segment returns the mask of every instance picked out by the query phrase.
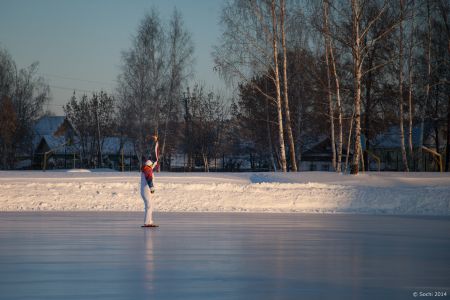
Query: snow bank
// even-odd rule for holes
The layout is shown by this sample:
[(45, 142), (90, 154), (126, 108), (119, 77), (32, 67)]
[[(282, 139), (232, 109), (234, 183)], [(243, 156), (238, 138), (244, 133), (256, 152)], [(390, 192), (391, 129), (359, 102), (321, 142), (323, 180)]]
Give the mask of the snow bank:
[[(368, 173), (355, 176), (336, 174), (329, 172), (303, 172), (289, 174), (271, 173), (157, 173), (155, 182), (157, 190), (154, 196), (156, 211), (241, 212), (296, 212), (319, 213), (362, 213), (428, 215), (450, 215), (450, 174), (434, 173)], [(139, 194), (139, 173), (101, 172), (51, 172), (25, 171), (23, 172), (0, 172), (0, 211), (24, 211), (45, 210), (68, 211), (143, 211), (143, 204)]]
[(91, 172), (90, 170), (86, 169), (70, 169), (66, 170), (66, 172), (73, 173), (87, 173)]

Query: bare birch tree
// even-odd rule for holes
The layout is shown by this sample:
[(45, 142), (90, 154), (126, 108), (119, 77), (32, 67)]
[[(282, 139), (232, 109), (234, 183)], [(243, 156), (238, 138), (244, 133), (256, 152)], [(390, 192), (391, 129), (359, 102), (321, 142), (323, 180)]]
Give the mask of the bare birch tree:
[[(15, 126), (10, 126), (13, 130), (7, 133), (2, 127), (2, 134), (4, 139), (8, 135), (7, 142), (10, 146), (8, 150), (2, 151), (4, 141), (0, 138), (0, 153), (1, 159), (4, 163), (0, 167), (7, 168), (13, 168), (18, 153), (26, 153), (32, 155), (33, 149), (33, 124), (42, 116), (44, 104), (49, 100), (50, 89), (44, 78), (38, 75), (38, 69), (39, 63), (35, 62), (25, 68), (19, 69), (15, 62), (7, 51), (0, 48), (0, 103), (5, 111), (2, 112), (2, 117), (13, 118)], [(6, 120), (2, 120), (1, 123)]]
[(408, 62), (408, 142), (410, 159), (413, 161), (414, 160), (413, 137), (412, 133), (413, 131), (413, 71), (413, 51), (414, 45), (415, 23), (415, 0), (412, 0), (411, 18), (410, 33), (409, 43)]
[(351, 42), (343, 41), (351, 48), (352, 56), (353, 78), (354, 99), (355, 129), (353, 159), (351, 166), (351, 174), (358, 174), (360, 165), (361, 141), (361, 82), (364, 75), (373, 70), (381, 67), (386, 64), (377, 65), (368, 70), (363, 70), (363, 62), (374, 45), (393, 31), (399, 20), (392, 20), (392, 23), (385, 25), (383, 30), (375, 36), (368, 39), (368, 34), (372, 28), (386, 12), (388, 8), (388, 1), (385, 0), (381, 7), (374, 12), (375, 13), (363, 22), (364, 8), (361, 4), (361, 0), (351, 0), (351, 25), (352, 29)]
[(359, 0), (352, 0), (352, 39), (353, 43), (352, 46), (353, 68), (354, 92), (354, 101), (355, 123), (355, 137), (353, 159), (351, 167), (351, 174), (358, 174), (359, 170), (360, 150), (361, 144), (360, 140), (361, 128), (361, 99), (362, 57), (362, 48), (361, 43), (362, 39), (362, 35), (360, 31), (360, 25), (362, 13), (360, 6)]
[(203, 163), (203, 168), (205, 172), (209, 172), (210, 162), (219, 156), (222, 146), (222, 142), (225, 129), (225, 121), (228, 116), (228, 110), (221, 96), (210, 92), (206, 92), (201, 85), (195, 85), (191, 92), (187, 88), (187, 93), (186, 102), (189, 107), (190, 123), (190, 134), (184, 138), (189, 139), (185, 145), (189, 147), (195, 157), (200, 157)]
[(422, 151), (422, 148), (424, 141), (425, 118), (428, 105), (430, 101), (430, 96), (431, 74), (431, 32), (432, 30), (431, 21), (430, 4), (428, 0), (426, 3), (427, 15), (427, 36), (426, 57), (427, 69), (425, 91), (425, 102), (421, 110), (421, 114), (420, 119), (421, 117), (420, 130), (420, 138), (418, 151), (419, 161), (419, 170), (423, 172), (424, 166)]
[(3, 96), (0, 100), (0, 161), (0, 165), (1, 169), (6, 169), (14, 167), (14, 149), (13, 142), (16, 129), (18, 127), (16, 115), (13, 105), (12, 101), (7, 96)]
[(186, 80), (192, 73), (193, 56), (194, 48), (190, 33), (185, 28), (181, 13), (175, 8), (170, 22), (170, 26), (168, 36), (168, 45), (170, 54), (168, 62), (168, 78), (166, 98), (164, 110), (165, 117), (163, 126), (162, 135), (161, 156), (164, 161), (166, 151), (167, 139), (169, 128), (169, 121), (177, 111), (177, 107), (180, 103), (182, 87)]
[(295, 144), (294, 139), (292, 131), (292, 125), (290, 113), (288, 91), (287, 63), (287, 55), (286, 38), (285, 29), (286, 9), (286, 5), (285, 0), (280, 0), (280, 27), (282, 40), (283, 58), (283, 75), (284, 97), (284, 105), (286, 120), (286, 128), (288, 139), (290, 151), (290, 157), (291, 167), (292, 171), (297, 172), (297, 167), (296, 157)]
[[(283, 172), (287, 171), (281, 96), (279, 67), (278, 60), (278, 45), (279, 41), (278, 28), (278, 15), (275, 0), (253, 0), (249, 1), (239, 0), (235, 0), (226, 4), (222, 12), (221, 22), (224, 28), (220, 45), (216, 46), (213, 55), (215, 60), (216, 68), (224, 78), (231, 82), (236, 79), (252, 85), (254, 89), (259, 92), (276, 105), (277, 109), (279, 163)], [(266, 93), (260, 86), (253, 84), (252, 79), (254, 75), (259, 73), (263, 74), (274, 83), (276, 89), (276, 93), (275, 97)]]
[(131, 113), (129, 132), (130, 137), (135, 141), (135, 151), (139, 159), (146, 155), (146, 151), (148, 151), (151, 136), (158, 133), (161, 111), (162, 102), (167, 86), (167, 62), (166, 39), (157, 11), (153, 10), (140, 22), (137, 35), (134, 37), (132, 48), (122, 54), (123, 65), (122, 66), (122, 74), (119, 75), (119, 93), (121, 96), (122, 105), (128, 107), (124, 111)]
[(403, 34), (404, 4), (403, 0), (399, 0), (400, 6), (400, 13), (399, 36), (399, 41), (398, 45), (399, 49), (399, 53), (398, 62), (399, 60), (398, 69), (399, 99), (399, 117), (400, 137), (400, 141), (402, 157), (403, 167), (405, 171), (409, 172), (408, 162), (407, 159), (405, 146), (404, 123), (404, 110), (403, 87)]
[(275, 0), (272, 0), (270, 9), (272, 18), (272, 43), (273, 51), (274, 67), (274, 71), (276, 94), (276, 98), (278, 121), (278, 125), (279, 141), (280, 151), (281, 167), (283, 172), (287, 171), (285, 148), (284, 135), (283, 119), (282, 110), (282, 105), (280, 83), (279, 69), (278, 58), (278, 27), (277, 14), (276, 9)]
[(351, 141), (353, 129), (354, 117), (354, 113), (353, 111), (351, 118), (350, 118), (348, 135), (347, 146), (346, 157), (345, 164), (345, 168), (344, 173), (348, 173), (347, 172), (349, 161), (350, 151), (351, 145)]
[[(445, 161), (445, 171), (448, 172), (450, 171), (450, 90), (450, 84), (449, 80), (450, 74), (447, 67), (447, 82), (445, 87), (447, 92), (447, 115), (446, 113), (447, 121), (447, 133), (446, 140)], [(447, 54), (450, 54), (450, 25), (448, 20), (448, 16), (450, 9), (449, 3), (443, 0), (439, 0), (438, 5), (442, 20), (444, 25), (447, 38)]]
[(328, 43), (329, 37), (327, 28), (328, 26), (328, 19), (327, 12), (328, 14), (328, 9), (326, 1), (323, 1), (324, 28), (325, 35), (324, 33), (325, 57), (326, 68), (327, 86), (328, 109), (330, 128), (330, 139), (332, 155), (332, 166), (335, 171), (337, 169), (336, 164), (335, 130), (334, 119), (334, 108), (331, 89), (331, 80), (330, 67), (329, 56), (330, 58), (329, 51), (330, 53), (329, 45), (329, 41)]
[(331, 39), (329, 39), (329, 51), (331, 64), (335, 82), (336, 101), (338, 118), (338, 133), (337, 150), (337, 154), (336, 171), (341, 172), (342, 168), (341, 163), (342, 165), (343, 138), (343, 120), (342, 122), (343, 115), (342, 102), (341, 97), (340, 84), (340, 80), (337, 71), (336, 64), (336, 60), (334, 54), (333, 45)]

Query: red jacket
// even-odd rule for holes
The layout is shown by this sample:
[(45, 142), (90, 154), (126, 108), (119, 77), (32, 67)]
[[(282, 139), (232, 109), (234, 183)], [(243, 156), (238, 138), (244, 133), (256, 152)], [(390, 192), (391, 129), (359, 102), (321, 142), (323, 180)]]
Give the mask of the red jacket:
[(145, 165), (141, 168), (142, 173), (143, 172), (146, 179), (147, 180), (151, 180), (153, 177), (153, 168), (149, 166)]

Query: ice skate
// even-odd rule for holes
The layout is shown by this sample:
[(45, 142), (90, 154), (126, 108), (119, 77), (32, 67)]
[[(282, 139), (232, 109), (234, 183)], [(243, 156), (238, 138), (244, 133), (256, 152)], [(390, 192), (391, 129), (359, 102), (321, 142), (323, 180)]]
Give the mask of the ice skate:
[(153, 224), (145, 224), (140, 227), (145, 228), (154, 228), (159, 227), (159, 225)]

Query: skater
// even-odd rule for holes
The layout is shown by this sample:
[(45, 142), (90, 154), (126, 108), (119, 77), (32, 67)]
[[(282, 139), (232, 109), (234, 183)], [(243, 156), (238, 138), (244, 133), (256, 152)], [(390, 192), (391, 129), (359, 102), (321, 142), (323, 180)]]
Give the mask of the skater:
[(156, 166), (157, 165), (156, 162), (154, 164), (151, 160), (147, 160), (141, 170), (145, 178), (147, 184), (150, 189), (150, 192), (153, 194), (155, 191), (153, 181), (153, 170)]
[(155, 191), (153, 181), (153, 170), (156, 166), (158, 162), (152, 162), (151, 160), (147, 160), (141, 169), (141, 196), (144, 202), (145, 212), (144, 225), (141, 227), (159, 227), (153, 223), (152, 215), (153, 211), (153, 205), (151, 200), (151, 196)]

